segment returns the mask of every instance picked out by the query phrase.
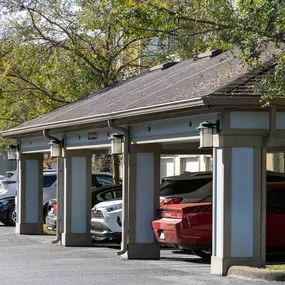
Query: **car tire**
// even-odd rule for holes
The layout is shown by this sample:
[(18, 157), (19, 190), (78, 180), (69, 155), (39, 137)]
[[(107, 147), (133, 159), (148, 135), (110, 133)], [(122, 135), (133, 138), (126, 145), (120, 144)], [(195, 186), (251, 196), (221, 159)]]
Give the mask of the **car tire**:
[(210, 251), (200, 250), (192, 250), (193, 253), (198, 256), (204, 259), (209, 259), (211, 257), (212, 253)]
[(5, 224), (9, 226), (15, 226), (16, 222), (16, 212), (15, 208), (12, 208), (9, 212), (7, 218), (7, 222)]

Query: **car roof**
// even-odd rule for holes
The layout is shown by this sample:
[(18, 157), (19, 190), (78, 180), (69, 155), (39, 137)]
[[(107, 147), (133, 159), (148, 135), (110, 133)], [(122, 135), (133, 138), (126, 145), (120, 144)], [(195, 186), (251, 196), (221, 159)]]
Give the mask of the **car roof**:
[(15, 170), (11, 171), (5, 171), (5, 174), (11, 173), (16, 174), (18, 172)]
[(97, 192), (95, 193), (103, 192), (108, 190), (117, 189), (121, 189), (122, 187), (122, 185), (120, 184), (107, 184), (109, 185), (104, 185), (100, 187), (92, 187), (92, 192)]
[[(179, 175), (171, 176), (166, 177), (162, 178), (162, 182), (165, 181), (170, 181), (185, 180), (189, 180), (203, 178), (209, 178), (213, 176), (212, 171), (201, 171), (199, 172), (185, 172)], [(285, 179), (285, 174), (280, 172), (268, 171), (267, 169), (267, 176), (275, 176), (284, 177)]]
[(167, 181), (174, 181), (191, 180), (207, 178), (212, 178), (212, 173), (207, 172), (203, 173), (199, 172), (201, 173), (184, 173), (180, 175), (166, 177), (162, 178), (162, 182)]
[(111, 173), (105, 172), (92, 172), (92, 175), (100, 175), (113, 176)]
[(43, 175), (46, 176), (52, 176), (57, 175), (57, 172), (53, 172), (49, 171), (51, 172), (44, 172)]

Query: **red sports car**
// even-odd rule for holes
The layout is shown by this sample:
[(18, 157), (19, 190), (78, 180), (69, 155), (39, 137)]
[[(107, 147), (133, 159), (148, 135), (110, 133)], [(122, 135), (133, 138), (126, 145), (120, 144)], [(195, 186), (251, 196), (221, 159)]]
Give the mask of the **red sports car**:
[[(179, 247), (185, 249), (190, 249), (195, 254), (201, 257), (208, 257), (211, 255), (212, 241), (212, 202), (199, 202), (197, 203), (178, 204), (166, 205), (162, 205), (159, 214), (160, 219), (152, 222), (153, 227), (157, 240), (162, 244), (173, 247)], [(266, 238), (267, 252), (285, 252), (285, 229), (279, 226), (285, 224), (285, 182), (278, 182), (276, 183), (267, 183), (267, 234)]]

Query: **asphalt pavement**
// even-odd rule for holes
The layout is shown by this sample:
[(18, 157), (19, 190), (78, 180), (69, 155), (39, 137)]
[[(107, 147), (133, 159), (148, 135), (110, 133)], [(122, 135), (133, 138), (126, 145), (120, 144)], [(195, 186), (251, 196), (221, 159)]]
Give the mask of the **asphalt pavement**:
[(0, 285), (28, 284), (31, 285), (38, 284), (42, 285), (49, 284), (57, 284), (64, 285), (81, 284), (79, 285), (91, 284), (138, 285), (164, 285), (168, 284), (177, 285), (187, 284), (200, 285), (208, 284), (212, 285), (219, 284), (228, 284), (232, 285), (249, 284), (255, 285), (260, 284), (280, 284), (280, 282), (268, 282), (260, 280), (240, 279), (226, 277), (214, 276), (210, 274), (210, 263), (202, 260), (193, 255), (186, 254), (182, 251), (165, 249), (161, 251), (161, 260), (150, 261), (148, 260), (122, 260), (117, 256), (118, 246), (112, 243), (96, 244), (92, 247), (65, 247), (58, 244), (54, 245), (50, 242), (56, 237), (50, 235), (36, 236), (19, 236), (14, 234), (14, 228), (0, 225)]

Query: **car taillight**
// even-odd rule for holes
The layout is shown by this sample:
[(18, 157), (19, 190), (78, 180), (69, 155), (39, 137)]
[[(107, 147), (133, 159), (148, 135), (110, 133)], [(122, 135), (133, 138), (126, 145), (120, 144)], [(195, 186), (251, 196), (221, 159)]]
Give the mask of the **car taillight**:
[(181, 219), (183, 217), (183, 213), (182, 212), (172, 211), (171, 211), (164, 210), (160, 211), (160, 217), (163, 218), (172, 218)]
[(166, 205), (175, 204), (179, 204), (182, 200), (182, 198), (180, 197), (170, 197), (172, 198), (167, 198), (163, 199), (160, 203), (160, 205)]
[(18, 182), (16, 181), (2, 181), (2, 184), (7, 185), (14, 184)]
[(53, 207), (53, 208), (56, 213), (57, 209), (57, 204), (54, 204)]

